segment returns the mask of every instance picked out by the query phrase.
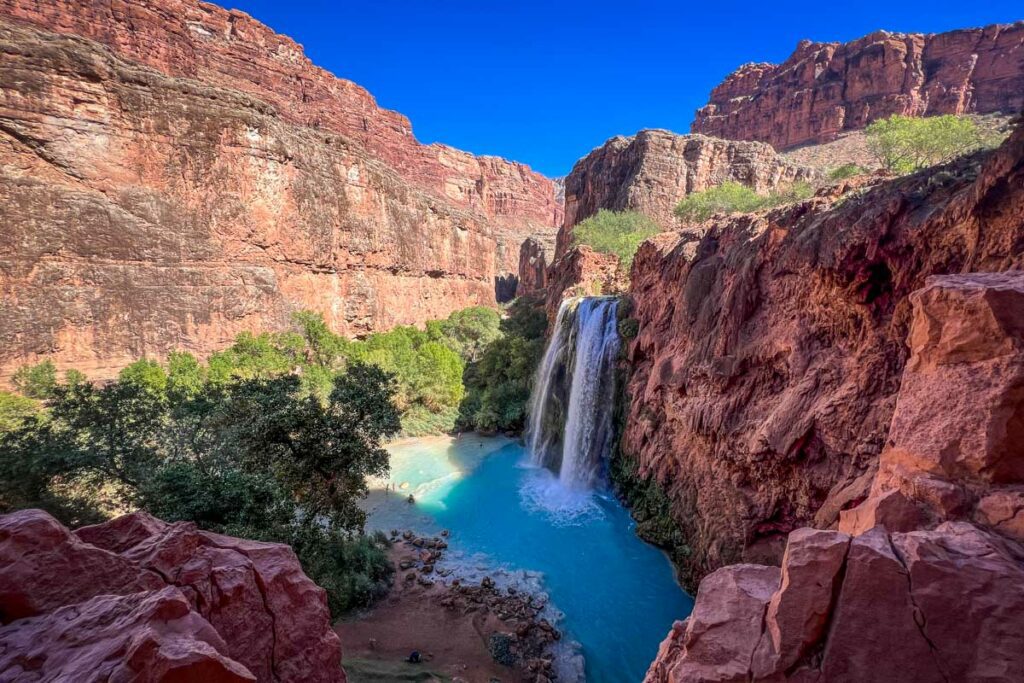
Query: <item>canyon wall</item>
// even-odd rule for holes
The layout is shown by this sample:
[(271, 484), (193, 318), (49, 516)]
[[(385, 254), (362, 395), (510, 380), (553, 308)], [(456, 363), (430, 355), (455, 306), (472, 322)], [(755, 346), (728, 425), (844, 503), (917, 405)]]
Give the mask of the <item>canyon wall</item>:
[(102, 378), (142, 355), (159, 356), (180, 348), (202, 355), (226, 346), (240, 330), (283, 329), (296, 309), (321, 311), (334, 330), (349, 336), (440, 317), (465, 306), (494, 304), (496, 284), (518, 269), (519, 245), (530, 234), (549, 240), (562, 218), (553, 183), (523, 166), (415, 141), (405, 117), (378, 108), (366, 91), (311, 65), (297, 45), (242, 14), (195, 2), (102, 1), (40, 3), (0, 0), (0, 217), (6, 237), (0, 247), (0, 382), (20, 365), (46, 357)]
[(999, 112), (1015, 114), (1024, 109), (1024, 22), (936, 34), (902, 34), (880, 31), (848, 43), (815, 43), (803, 40), (788, 59), (780, 65), (761, 63), (743, 65), (712, 91), (709, 103), (697, 111), (691, 132), (731, 139), (765, 141), (778, 149), (833, 140), (841, 132), (864, 128), (871, 121), (894, 114), (915, 116)]
[(305, 576), (293, 551), (286, 545), (251, 541), (200, 531), (191, 523), (168, 524), (141, 512), (71, 532), (42, 510), (22, 510), (0, 517), (0, 680), (38, 680), (181, 681), (288, 683), (345, 683), (339, 638), (331, 628), (325, 592)]
[(1024, 668), (1024, 599), (1019, 589), (1024, 579), (1024, 352), (1024, 271), (931, 277), (911, 298), (910, 350), (880, 466), (867, 501), (841, 514), (838, 530), (799, 529), (790, 533), (781, 568), (752, 565), (727, 566), (702, 581), (695, 608), (687, 622), (677, 622), (645, 679), (650, 683), (721, 681), (902, 681), (928, 683), (1018, 680)]
[(673, 520), (688, 545), (675, 555), (690, 585), (709, 572), (731, 562), (779, 562), (789, 533), (802, 526), (835, 527), (842, 512), (868, 497), (889, 430), (908, 353), (906, 341), (912, 318), (911, 292), (924, 286), (929, 275), (1005, 270), (1024, 267), (1024, 129), (1019, 128), (999, 150), (895, 180), (857, 179), (826, 188), (808, 201), (763, 213), (713, 221), (685, 234), (665, 235), (644, 244), (635, 258), (630, 287), (640, 332), (628, 351), (632, 369), (623, 450), (642, 478), (653, 478), (670, 499)]
[(558, 233), (555, 255), (557, 261), (571, 246), (571, 227), (604, 209), (617, 211), (632, 210), (646, 214), (667, 230), (675, 228), (674, 207), (684, 196), (730, 181), (740, 182), (760, 192), (766, 192), (795, 181), (811, 179), (816, 174), (813, 170), (787, 161), (766, 144), (722, 140), (700, 135), (680, 135), (662, 130), (644, 130), (631, 137), (618, 136), (609, 140), (576, 163), (565, 181), (565, 203), (564, 222)]

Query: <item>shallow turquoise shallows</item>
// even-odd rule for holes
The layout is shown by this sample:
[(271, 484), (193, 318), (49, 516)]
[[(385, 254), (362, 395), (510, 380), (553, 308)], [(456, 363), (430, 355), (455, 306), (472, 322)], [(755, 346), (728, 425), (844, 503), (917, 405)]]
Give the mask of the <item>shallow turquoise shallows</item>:
[[(610, 493), (569, 491), (546, 470), (529, 466), (523, 447), (512, 441), (466, 435), (460, 439), (432, 438), (404, 441), (392, 446), (392, 472), (387, 485), (395, 492), (385, 494), (379, 481), (367, 502), (371, 529), (413, 528), (420, 533), (436, 533), (443, 528), (451, 530), (451, 559), (468, 573), (499, 571), (537, 581), (563, 616), (558, 625), (583, 652), (587, 682), (596, 683), (639, 683), (674, 620), (687, 617), (693, 601), (675, 582), (669, 561), (663, 553), (637, 539), (629, 514)], [(415, 496), (415, 505), (407, 502), (408, 494)]]

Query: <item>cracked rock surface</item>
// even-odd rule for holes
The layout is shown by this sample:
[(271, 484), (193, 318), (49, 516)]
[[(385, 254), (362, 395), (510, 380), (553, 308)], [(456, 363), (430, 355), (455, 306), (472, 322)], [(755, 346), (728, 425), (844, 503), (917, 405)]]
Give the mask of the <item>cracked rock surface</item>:
[(25, 509), (0, 518), (0, 680), (136, 680), (176, 680), (340, 683), (345, 680), (338, 637), (331, 628), (325, 593), (304, 574), (292, 550), (285, 545), (244, 540), (200, 531), (188, 523), (168, 524), (144, 513), (130, 514), (102, 524), (69, 531), (45, 512)]

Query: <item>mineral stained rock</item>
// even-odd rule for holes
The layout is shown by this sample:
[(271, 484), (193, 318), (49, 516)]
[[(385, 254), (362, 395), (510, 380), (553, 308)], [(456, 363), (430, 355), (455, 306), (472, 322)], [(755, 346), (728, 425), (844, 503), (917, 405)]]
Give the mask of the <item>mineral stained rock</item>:
[(869, 122), (895, 114), (919, 116), (930, 115), (1003, 112), (1014, 115), (1024, 109), (1024, 22), (932, 34), (903, 34), (880, 31), (848, 43), (818, 43), (803, 41), (783, 64), (752, 63), (741, 66), (712, 91), (709, 103), (697, 111), (691, 132), (737, 140), (756, 140), (769, 143), (777, 149), (830, 141), (842, 132), (864, 128)]
[[(647, 676), (648, 683), (731, 681), (862, 681), (895, 680), (925, 683), (1017, 680), (1024, 669), (1024, 598), (1019, 588), (1024, 578), (1024, 546), (1016, 528), (1003, 525), (1024, 483), (1019, 434), (1024, 407), (1021, 372), (1024, 362), (1024, 271), (935, 276), (911, 296), (913, 322), (909, 337), (910, 350), (885, 451), (869, 499), (841, 516), (840, 531), (800, 529), (789, 534), (780, 577), (752, 608), (727, 588), (756, 570), (745, 564), (718, 569), (702, 582), (693, 616), (670, 632)], [(908, 517), (904, 507), (879, 504), (897, 494), (923, 514)], [(1001, 496), (996, 516), (986, 502)], [(752, 630), (751, 613), (764, 615)]]
[(23, 510), (0, 518), (0, 680), (32, 680), (40, 672), (49, 680), (140, 680), (281, 681), (344, 682), (340, 643), (331, 626), (324, 592), (305, 576), (292, 550), (285, 545), (255, 542), (199, 531), (189, 523), (168, 524), (140, 512), (71, 533), (42, 510)]
[[(1005, 271), (1024, 267), (1024, 129), (1018, 129), (999, 150), (929, 171), (848, 191), (840, 203), (828, 191), (792, 207), (711, 222), (691, 235), (665, 235), (644, 244), (635, 258), (630, 287), (640, 331), (628, 350), (633, 369), (628, 388), (629, 406), (623, 448), (643, 478), (655, 478), (672, 502), (673, 516), (692, 550), (682, 568), (691, 583), (726, 563), (780, 561), (788, 533), (802, 526), (830, 527), (838, 524), (840, 513), (868, 497), (879, 462), (912, 463), (925, 474), (948, 471), (995, 485), (1018, 475), (1020, 459), (1001, 449), (986, 462), (957, 463), (969, 452), (991, 452), (1020, 430), (1005, 402), (1018, 391), (1011, 357), (1001, 356), (987, 362), (988, 371), (973, 380), (960, 366), (936, 365), (923, 353), (920, 373), (906, 373), (908, 332), (911, 349), (937, 336), (952, 354), (975, 355), (986, 347), (968, 333), (985, 338), (1017, 324), (998, 286), (973, 283), (984, 290), (973, 297), (925, 288), (931, 275)], [(979, 400), (987, 407), (967, 436), (958, 427), (932, 431), (940, 422), (923, 420)], [(977, 513), (1015, 529), (1020, 496), (1004, 489)], [(909, 383), (939, 376), (953, 395), (938, 402), (926, 388), (912, 404)], [(892, 497), (882, 504), (909, 517), (911, 530), (926, 512), (911, 501)], [(943, 308), (966, 311), (960, 325), (944, 332), (928, 325)], [(955, 512), (956, 495), (938, 484), (928, 494)], [(890, 433), (915, 443), (911, 457), (885, 445)], [(925, 479), (916, 475), (912, 484), (890, 486), (908, 498), (912, 485), (923, 489)], [(907, 419), (893, 420), (898, 395), (905, 402)], [(965, 438), (959, 449), (945, 446)]]
[(47, 357), (101, 379), (141, 356), (161, 356), (177, 348), (203, 355), (226, 346), (239, 331), (286, 328), (292, 311), (307, 308), (321, 312), (334, 330), (351, 335), (439, 318), (468, 305), (494, 305), (497, 278), (517, 272), (520, 242), (533, 234), (549, 240), (562, 220), (553, 183), (518, 164), (415, 141), (406, 118), (377, 107), (369, 93), (312, 65), (297, 45), (241, 13), (187, 0), (0, 2), (0, 219), (5, 237), (0, 246), (0, 383), (19, 365)]

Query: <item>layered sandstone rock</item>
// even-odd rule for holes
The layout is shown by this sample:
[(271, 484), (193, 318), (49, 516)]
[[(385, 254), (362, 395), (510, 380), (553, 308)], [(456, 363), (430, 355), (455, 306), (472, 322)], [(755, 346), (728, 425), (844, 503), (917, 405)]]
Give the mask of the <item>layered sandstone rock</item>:
[(816, 173), (808, 168), (790, 162), (781, 157), (768, 145), (721, 140), (701, 135), (679, 135), (663, 130), (644, 130), (631, 137), (616, 136), (580, 160), (565, 179), (565, 213), (563, 226), (558, 235), (555, 258), (560, 258), (571, 246), (571, 231), (573, 226), (603, 209), (618, 211), (635, 210), (651, 217), (667, 230), (677, 226), (672, 212), (677, 203), (688, 194), (704, 190), (727, 181), (741, 182), (760, 192), (766, 192), (795, 181), (810, 179)]
[(189, 523), (168, 524), (140, 512), (71, 533), (43, 511), (26, 509), (0, 518), (0, 680), (27, 680), (41, 673), (49, 680), (138, 680), (283, 681), (344, 682), (338, 638), (330, 627), (325, 593), (305, 576), (292, 550), (284, 545), (249, 541), (199, 531)]
[(545, 233), (560, 223), (561, 208), (555, 197), (554, 183), (521, 164), (494, 157), (478, 157), (444, 145), (422, 145), (415, 140), (409, 120), (401, 114), (378, 107), (372, 95), (363, 88), (314, 65), (291, 38), (278, 34), (243, 12), (196, 0), (58, 0), (41, 4), (32, 0), (0, 0), (0, 14), (56, 32), (84, 37), (105, 45), (128, 61), (148, 66), (165, 74), (244, 93), (272, 107), (276, 115), (288, 123), (339, 134), (362, 147), (415, 186), (428, 189), (457, 207), (474, 209), (508, 230), (506, 270), (513, 272), (519, 244), (532, 228)]
[(40, 3), (2, 0), (0, 10), (0, 221), (6, 230), (0, 256), (0, 382), (19, 365), (46, 357), (102, 378), (142, 355), (161, 356), (179, 347), (203, 355), (227, 345), (240, 330), (284, 329), (293, 310), (319, 310), (336, 331), (351, 335), (443, 317), (455, 309), (494, 302), (497, 278), (516, 272), (520, 242), (537, 231), (550, 236), (561, 217), (551, 183), (522, 166), (416, 142), (404, 118), (377, 108), (365, 91), (312, 66), (294, 43), (239, 13), (200, 3), (148, 1)]
[[(792, 207), (710, 223), (692, 235), (660, 238), (642, 246), (634, 262), (631, 290), (640, 332), (628, 351), (633, 370), (628, 390), (630, 404), (623, 446), (642, 477), (653, 477), (671, 499), (674, 520), (688, 541), (690, 551), (679, 555), (690, 582), (732, 561), (779, 562), (789, 532), (808, 524), (827, 528), (839, 522), (839, 513), (867, 497), (889, 430), (907, 356), (905, 341), (914, 317), (910, 295), (935, 274), (1004, 270), (1024, 267), (1024, 130), (1020, 129), (991, 156), (965, 159), (947, 167), (846, 192), (840, 187)], [(1015, 528), (1018, 499), (1005, 490), (986, 507), (991, 517)], [(897, 499), (884, 504), (907, 509)]]
[(881, 31), (845, 44), (803, 41), (783, 64), (748, 64), (741, 67), (712, 91), (709, 103), (697, 112), (691, 131), (730, 139), (764, 141), (780, 149), (832, 140), (841, 132), (863, 128), (871, 121), (894, 114), (921, 116), (926, 115), (1002, 112), (1016, 115), (1024, 106), (1024, 22), (936, 34), (897, 34)]
[[(1012, 503), (1024, 484), (1020, 433), (1024, 400), (1024, 271), (932, 277), (912, 298), (913, 321), (909, 337), (910, 352), (881, 465), (868, 500), (842, 515), (838, 532), (801, 529), (790, 533), (779, 579), (772, 568), (741, 565), (719, 569), (702, 582), (693, 616), (670, 633), (646, 679), (651, 683), (717, 681), (861, 681), (894, 680), (920, 682), (1016, 680), (1024, 669), (1024, 546), (1016, 526), (1004, 524), (1021, 507)], [(738, 591), (743, 578), (764, 575), (757, 591)], [(904, 505), (881, 504), (895, 495)]]

